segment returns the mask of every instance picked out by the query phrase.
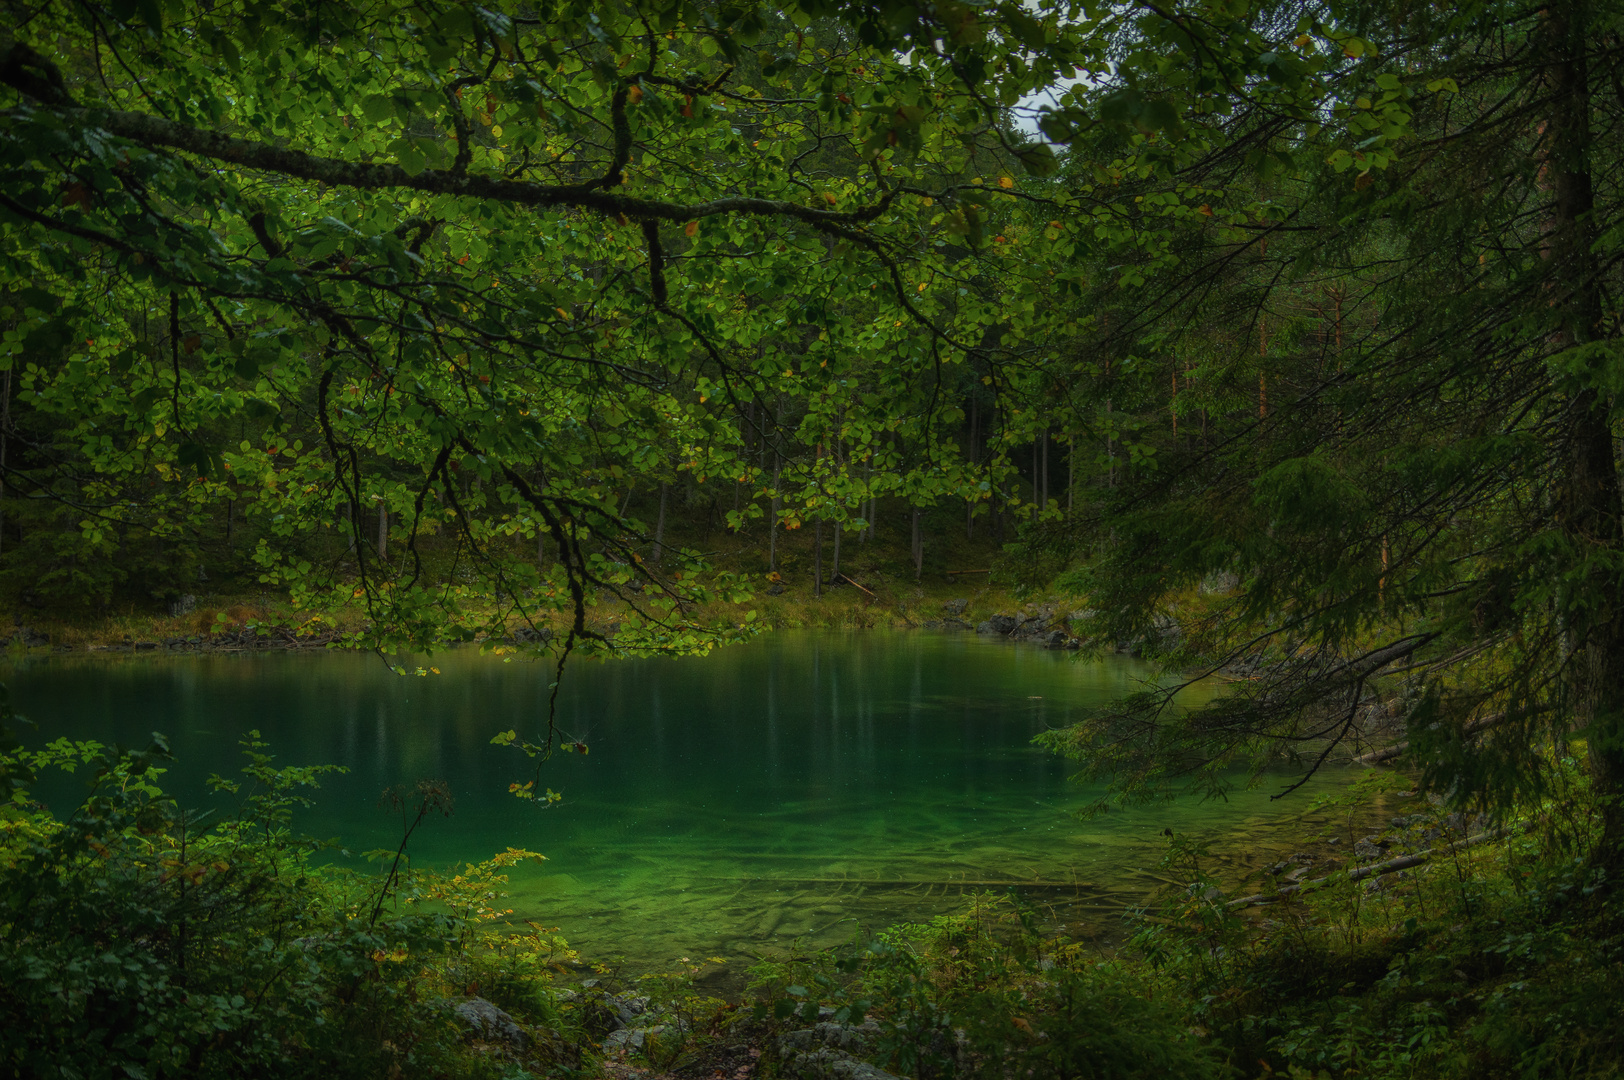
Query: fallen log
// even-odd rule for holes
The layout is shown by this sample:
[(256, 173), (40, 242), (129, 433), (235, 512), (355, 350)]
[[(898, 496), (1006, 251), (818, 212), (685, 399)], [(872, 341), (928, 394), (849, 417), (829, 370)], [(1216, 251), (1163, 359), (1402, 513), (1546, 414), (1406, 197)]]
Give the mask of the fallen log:
[(867, 588), (861, 585), (843, 573), (838, 575), (839, 579), (844, 581), (863, 592), (872, 599), (877, 599), (876, 594)]
[[(1408, 749), (1409, 741), (1401, 741), (1393, 745), (1362, 755), (1357, 756), (1352, 759), (1354, 763), (1371, 765), (1381, 763), (1396, 758)], [(1505, 718), (1505, 713), (1500, 711), (1467, 724), (1463, 730), (1464, 735), (1473, 735), (1495, 725)]]
[[(1396, 858), (1377, 864), (1355, 868), (1346, 872), (1347, 879), (1352, 882), (1420, 865), (1437, 856), (1450, 853), (1505, 837), (1509, 831), (1504, 829), (1495, 829), (1451, 844)], [(1273, 902), (1281, 897), (1304, 889), (1324, 885), (1340, 875), (1332, 874), (1317, 879), (1283, 887), (1271, 893), (1263, 893), (1228, 901), (1226, 907), (1233, 909)]]

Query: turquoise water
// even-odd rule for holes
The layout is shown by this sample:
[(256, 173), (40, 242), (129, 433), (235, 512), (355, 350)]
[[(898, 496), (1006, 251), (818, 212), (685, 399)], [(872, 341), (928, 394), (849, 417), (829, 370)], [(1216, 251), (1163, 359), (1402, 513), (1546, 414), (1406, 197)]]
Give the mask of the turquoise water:
[[(571, 663), (559, 692), (559, 727), (591, 753), (555, 755), (540, 778), (565, 798), (549, 810), (514, 799), (507, 786), (534, 775), (528, 759), (489, 740), (509, 727), (534, 736), (543, 726), (553, 665), (452, 651), (431, 658), (442, 675), (397, 677), (375, 656), (331, 652), (51, 657), (14, 662), (6, 673), (16, 707), (41, 726), (37, 735), (141, 743), (149, 730), (165, 731), (178, 758), (168, 784), (190, 806), (206, 802), (204, 778), (238, 769), (236, 739), (257, 728), (284, 764), (344, 764), (296, 826), (318, 837), (339, 836), (351, 852), (395, 844), (400, 820), (377, 805), (381, 789), (421, 778), (444, 779), (456, 796), (455, 814), (427, 824), (412, 845), (418, 861), (477, 861), (511, 846), (541, 851), (550, 861), (512, 878), (514, 917), (541, 919), (589, 953), (648, 965), (682, 955), (717, 955), (738, 963), (802, 937), (816, 944), (852, 938), (853, 930), (952, 910), (972, 892), (1018, 883), (1054, 927), (1108, 937), (1120, 926), (1120, 913), (1160, 884), (1155, 868), (1167, 827), (1212, 838), (1223, 862), (1236, 873), (1280, 857), (1313, 822), (1300, 817), (1306, 798), (1270, 805), (1265, 789), (1217, 803), (1177, 802), (1080, 820), (1072, 812), (1093, 794), (1067, 782), (1068, 764), (1030, 746), (1031, 737), (1135, 687), (1149, 670), (1129, 660), (1081, 664), (1072, 656), (966, 634), (782, 632), (703, 657)], [(72, 788), (44, 792), (57, 805)]]

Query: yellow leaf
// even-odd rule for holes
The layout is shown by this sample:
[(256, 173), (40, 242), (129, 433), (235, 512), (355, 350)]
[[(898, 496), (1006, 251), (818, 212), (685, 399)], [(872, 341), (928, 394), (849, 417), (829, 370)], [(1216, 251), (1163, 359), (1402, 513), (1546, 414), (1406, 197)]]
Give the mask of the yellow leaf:
[(572, 318), (571, 314), (561, 307), (558, 307), (554, 309), (562, 319), (571, 320)]
[(501, 125), (494, 125), (491, 130), (492, 137), (501, 137), (503, 133), (503, 129)]
[(918, 292), (923, 293), (927, 287), (927, 283), (921, 282), (918, 287)]
[(825, 192), (823, 198), (831, 205), (835, 205), (837, 202), (837, 198), (834, 194)]
[(686, 236), (691, 237), (695, 236), (698, 231), (698, 221), (693, 221), (686, 224), (684, 228), (684, 232)]
[(642, 88), (638, 85), (632, 85), (628, 91), (627, 99), (630, 104), (638, 104), (642, 99), (644, 95)]
[(1303, 34), (1298, 37), (1294, 43), (1299, 49), (1308, 47), (1311, 43), (1312, 39), (1309, 35)]
[(1012, 178), (1008, 176), (1001, 176), (998, 181), (1000, 188), (1007, 189), (1013, 188), (1014, 182)]

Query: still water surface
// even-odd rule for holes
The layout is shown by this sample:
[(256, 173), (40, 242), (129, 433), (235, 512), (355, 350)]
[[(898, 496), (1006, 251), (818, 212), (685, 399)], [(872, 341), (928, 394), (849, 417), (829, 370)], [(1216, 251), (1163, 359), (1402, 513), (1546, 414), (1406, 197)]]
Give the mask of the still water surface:
[[(429, 823), (413, 843), (417, 859), (442, 864), (483, 859), (512, 845), (545, 853), (545, 867), (515, 873), (509, 903), (518, 918), (540, 918), (592, 955), (622, 955), (638, 967), (683, 955), (722, 955), (735, 965), (801, 937), (818, 944), (851, 939), (855, 930), (957, 909), (971, 893), (1016, 880), (1050, 923), (1078, 933), (1114, 936), (1123, 908), (1142, 902), (1154, 886), (1166, 827), (1209, 837), (1232, 870), (1255, 867), (1290, 850), (1317, 821), (1302, 818), (1306, 797), (1270, 805), (1266, 788), (1221, 803), (1177, 802), (1081, 820), (1071, 812), (1093, 793), (1068, 782), (1068, 764), (1030, 746), (1032, 736), (1136, 687), (1149, 670), (1130, 660), (1080, 664), (1071, 656), (962, 634), (781, 632), (704, 657), (571, 663), (560, 691), (560, 727), (590, 745), (590, 755), (556, 755), (540, 780), (565, 796), (545, 811), (508, 795), (508, 783), (533, 775), (527, 758), (489, 742), (508, 727), (534, 735), (544, 722), (553, 665), (452, 651), (434, 656), (439, 677), (396, 677), (376, 657), (331, 652), (50, 658), (13, 663), (5, 673), (17, 708), (41, 726), (38, 734), (138, 744), (150, 730), (165, 731), (179, 760), (166, 780), (187, 805), (206, 805), (204, 778), (238, 769), (236, 739), (257, 728), (284, 764), (344, 764), (296, 826), (314, 836), (339, 836), (350, 851), (395, 845), (399, 821), (377, 806), (381, 789), (425, 777), (446, 780), (457, 797), (454, 817)], [(46, 790), (54, 806), (74, 789)]]

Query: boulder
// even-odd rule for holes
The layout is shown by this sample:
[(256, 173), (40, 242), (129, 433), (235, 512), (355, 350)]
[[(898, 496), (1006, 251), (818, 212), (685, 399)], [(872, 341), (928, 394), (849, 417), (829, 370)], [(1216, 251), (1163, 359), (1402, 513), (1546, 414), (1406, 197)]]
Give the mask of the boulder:
[(895, 1076), (853, 1055), (866, 1051), (880, 1031), (878, 1025), (871, 1021), (855, 1026), (823, 1022), (811, 1028), (788, 1032), (778, 1042), (781, 1075), (806, 1080), (896, 1080)]
[(649, 998), (645, 996), (636, 996), (629, 994), (609, 994), (604, 996), (604, 1002), (614, 1013), (618, 1022), (617, 1028), (629, 1028), (633, 1021), (647, 1013), (649, 1006)]
[(1380, 858), (1386, 854), (1384, 848), (1375, 836), (1368, 836), (1356, 842), (1354, 846), (1354, 853), (1360, 860), (1372, 860)]
[(452, 1007), (453, 1013), (473, 1034), (488, 1041), (505, 1043), (516, 1049), (522, 1048), (528, 1044), (528, 1037), (522, 1028), (512, 1016), (489, 1001), (478, 997), (470, 997), (457, 1002)]
[(785, 590), (785, 586), (781, 583), (773, 583), (766, 591), (768, 595), (777, 596), (784, 594)]
[(626, 1051), (642, 1049), (650, 1036), (659, 1036), (667, 1030), (667, 1025), (658, 1025), (648, 1028), (623, 1028), (613, 1032), (604, 1038), (601, 1045), (605, 1051)]
[(1015, 631), (1019, 624), (1016, 617), (1006, 614), (996, 614), (981, 623), (977, 624), (976, 629), (978, 633), (989, 635), (993, 634), (1008, 635)]
[(171, 617), (180, 617), (191, 613), (196, 609), (197, 599), (196, 595), (186, 594), (176, 599), (169, 604), (169, 613)]
[(969, 601), (964, 598), (957, 598), (948, 601), (943, 604), (943, 609), (946, 614), (953, 616), (962, 615), (968, 606)]

